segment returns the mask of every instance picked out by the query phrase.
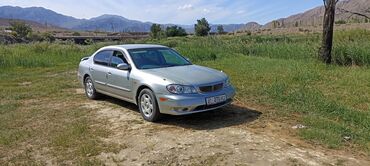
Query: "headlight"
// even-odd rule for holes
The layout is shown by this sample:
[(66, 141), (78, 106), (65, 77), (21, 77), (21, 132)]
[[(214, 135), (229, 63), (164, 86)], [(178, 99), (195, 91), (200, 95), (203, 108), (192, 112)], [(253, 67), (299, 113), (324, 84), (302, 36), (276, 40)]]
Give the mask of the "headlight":
[(169, 92), (175, 94), (192, 94), (197, 93), (197, 90), (192, 86), (188, 86), (173, 84), (171, 84), (166, 87)]
[(224, 87), (228, 87), (231, 86), (230, 79), (228, 77), (224, 82)]

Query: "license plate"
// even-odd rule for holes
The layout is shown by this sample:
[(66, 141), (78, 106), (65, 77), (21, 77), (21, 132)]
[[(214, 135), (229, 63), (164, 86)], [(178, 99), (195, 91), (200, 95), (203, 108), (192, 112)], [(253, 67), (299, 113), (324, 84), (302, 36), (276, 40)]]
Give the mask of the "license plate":
[(206, 98), (206, 101), (207, 105), (212, 105), (224, 102), (226, 101), (226, 95), (221, 95), (219, 96), (218, 96)]

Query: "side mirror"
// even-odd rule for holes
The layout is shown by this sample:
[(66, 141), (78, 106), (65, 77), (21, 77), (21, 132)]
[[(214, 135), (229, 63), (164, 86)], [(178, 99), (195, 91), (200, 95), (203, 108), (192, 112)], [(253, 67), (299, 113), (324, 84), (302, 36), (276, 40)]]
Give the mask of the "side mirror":
[(131, 68), (131, 66), (130, 65), (125, 63), (122, 63), (117, 65), (117, 69), (122, 70), (130, 70)]

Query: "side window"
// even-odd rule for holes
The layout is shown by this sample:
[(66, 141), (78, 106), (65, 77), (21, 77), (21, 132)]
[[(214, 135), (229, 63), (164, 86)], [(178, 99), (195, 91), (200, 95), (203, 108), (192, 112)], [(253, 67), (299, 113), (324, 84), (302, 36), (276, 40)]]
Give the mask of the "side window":
[(103, 65), (108, 66), (110, 58), (112, 54), (112, 51), (102, 51), (98, 53), (94, 56), (94, 63), (101, 65)]
[(113, 67), (117, 67), (118, 64), (125, 63), (127, 64), (128, 63), (124, 56), (122, 52), (118, 51), (114, 51), (111, 61), (110, 66)]

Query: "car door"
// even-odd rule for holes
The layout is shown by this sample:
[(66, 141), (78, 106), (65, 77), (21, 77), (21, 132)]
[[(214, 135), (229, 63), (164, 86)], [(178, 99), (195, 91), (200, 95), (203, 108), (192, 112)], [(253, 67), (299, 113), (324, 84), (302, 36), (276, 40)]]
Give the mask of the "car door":
[(107, 85), (108, 73), (110, 69), (109, 64), (112, 54), (113, 56), (113, 51), (109, 50), (105, 50), (98, 52), (94, 57), (93, 61), (94, 61), (93, 65), (90, 66), (89, 69), (93, 79), (94, 83), (96, 89), (102, 91), (107, 91), (108, 89)]
[(107, 86), (109, 87), (109, 91), (114, 94), (127, 99), (132, 100), (132, 80), (130, 77), (130, 70), (121, 70), (117, 69), (117, 65), (123, 63), (129, 64), (128, 63), (124, 54), (120, 51), (115, 51), (114, 50), (112, 58), (111, 56), (110, 67), (111, 67), (108, 73), (108, 79)]

